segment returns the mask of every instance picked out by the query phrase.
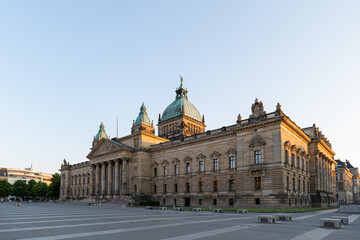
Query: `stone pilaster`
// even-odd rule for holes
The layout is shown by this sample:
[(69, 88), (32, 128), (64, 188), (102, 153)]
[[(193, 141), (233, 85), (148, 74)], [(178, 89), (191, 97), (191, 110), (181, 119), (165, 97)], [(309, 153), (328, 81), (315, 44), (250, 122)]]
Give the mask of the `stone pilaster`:
[(94, 173), (95, 165), (93, 164), (91, 164), (90, 171), (90, 181), (89, 185), (90, 189), (89, 188), (90, 194), (89, 192), (90, 196), (88, 197), (93, 197), (94, 193)]
[(102, 162), (102, 168), (101, 183), (101, 195), (104, 197), (106, 193), (106, 177), (105, 179), (106, 171), (106, 162)]
[(115, 171), (113, 172), (115, 172), (114, 176), (115, 174), (114, 179), (115, 183), (114, 186), (115, 190), (114, 194), (117, 195), (119, 195), (119, 160), (115, 160)]

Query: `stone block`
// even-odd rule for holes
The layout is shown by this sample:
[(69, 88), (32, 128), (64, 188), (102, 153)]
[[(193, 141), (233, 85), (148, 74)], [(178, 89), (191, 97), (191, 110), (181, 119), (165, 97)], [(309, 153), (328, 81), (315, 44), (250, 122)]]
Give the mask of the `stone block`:
[(258, 222), (260, 223), (264, 223), (275, 224), (276, 222), (276, 218), (274, 216), (270, 215), (262, 215), (258, 216)]
[(237, 213), (244, 213), (242, 214), (248, 213), (247, 209), (239, 209), (238, 208)]
[(181, 207), (175, 207), (174, 210), (179, 211), (183, 211), (185, 210)]
[(201, 208), (192, 208), (192, 211), (201, 211)]
[(341, 220), (341, 224), (344, 225), (349, 225), (349, 217), (341, 216), (333, 216), (330, 218), (336, 219), (340, 219)]
[(153, 210), (155, 208), (151, 206), (146, 206), (145, 209), (148, 210)]
[(341, 227), (341, 220), (339, 219), (325, 218), (321, 218), (320, 222), (320, 226), (322, 227), (329, 228), (336, 228), (340, 229)]
[(221, 209), (213, 209), (213, 212), (223, 213), (224, 211)]
[(276, 216), (276, 220), (279, 221), (292, 221), (292, 216), (287, 214), (277, 214)]
[(159, 207), (159, 210), (167, 210), (167, 207)]

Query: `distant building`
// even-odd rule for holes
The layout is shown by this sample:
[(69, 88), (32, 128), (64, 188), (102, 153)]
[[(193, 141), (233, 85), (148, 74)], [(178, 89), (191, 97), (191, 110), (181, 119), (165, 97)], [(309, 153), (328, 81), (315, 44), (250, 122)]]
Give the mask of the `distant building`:
[(358, 168), (354, 168), (348, 160), (344, 162), (340, 160), (335, 160), (338, 164), (336, 167), (336, 174), (338, 193), (339, 200), (341, 204), (348, 204), (359, 203), (359, 178), (360, 180), (359, 172)]
[(87, 155), (88, 161), (71, 165), (65, 159), (61, 167), (61, 183), (60, 200), (85, 198), (102, 199), (130, 198), (138, 202), (142, 199), (150, 198), (158, 200), (163, 205), (218, 207), (285, 208), (336, 205), (335, 154), (330, 143), (315, 125), (302, 129), (283, 112), (279, 103), (271, 113), (265, 112), (262, 102), (256, 99), (251, 108), (251, 114), (247, 120), (238, 115), (233, 125), (205, 131), (205, 119), (188, 99), (188, 92), (181, 79), (180, 87), (176, 91), (176, 97), (158, 118), (158, 136), (156, 136), (154, 123), (148, 117), (145, 105), (141, 106), (138, 117), (133, 122), (130, 135), (109, 139), (102, 124), (92, 143), (91, 152)]
[(20, 169), (10, 168), (0, 168), (0, 179), (6, 179), (9, 183), (13, 184), (14, 183), (18, 180), (22, 180), (26, 182), (30, 181), (32, 179), (38, 182), (38, 181), (45, 182), (48, 186), (51, 182), (52, 176), (52, 174), (50, 174), (39, 172), (34, 171), (32, 166), (29, 168), (25, 168), (24, 170)]

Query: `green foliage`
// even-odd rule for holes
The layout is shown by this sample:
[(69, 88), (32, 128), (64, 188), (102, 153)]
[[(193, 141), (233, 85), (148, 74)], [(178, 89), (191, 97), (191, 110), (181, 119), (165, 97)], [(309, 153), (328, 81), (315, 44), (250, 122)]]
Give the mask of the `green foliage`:
[(54, 177), (51, 180), (52, 183), (49, 185), (48, 190), (48, 196), (49, 198), (58, 199), (60, 194), (60, 184), (61, 178), (59, 174), (57, 173), (56, 173), (52, 175)]
[(156, 200), (148, 199), (144, 200), (146, 201), (141, 201), (140, 200), (139, 205), (144, 206), (159, 206), (160, 204), (160, 202)]
[(0, 180), (0, 197), (6, 197), (12, 194), (12, 186), (7, 180), (3, 179), (4, 180)]
[(28, 184), (27, 182), (28, 186), (29, 196), (34, 196), (33, 190), (34, 186), (38, 183), (33, 179), (32, 178), (29, 182), (28, 180)]
[(13, 185), (13, 194), (17, 197), (21, 197), (23, 198), (29, 195), (29, 192), (28, 187), (25, 181), (21, 180), (17, 180)]
[(47, 184), (43, 182), (40, 182), (40, 181), (35, 184), (37, 185), (34, 185), (32, 190), (34, 194), (35, 197), (45, 197), (47, 196), (48, 188)]

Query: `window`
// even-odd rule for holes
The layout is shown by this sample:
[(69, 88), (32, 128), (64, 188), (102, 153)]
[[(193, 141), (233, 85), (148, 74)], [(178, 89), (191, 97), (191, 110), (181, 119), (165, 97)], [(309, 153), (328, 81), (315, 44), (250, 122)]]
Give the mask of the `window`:
[(199, 192), (203, 192), (203, 182), (199, 182)]
[(199, 172), (204, 172), (204, 162), (203, 161), (199, 161)]
[(157, 192), (157, 186), (155, 185), (153, 185), (154, 194), (158, 193)]
[(154, 176), (157, 177), (157, 168), (154, 168)]
[(229, 199), (229, 206), (233, 206), (234, 204), (234, 200), (233, 199)]
[(291, 157), (291, 166), (293, 166), (294, 168), (295, 160), (295, 154), (292, 154)]
[(134, 191), (136, 194), (137, 190), (137, 185), (134, 185)]
[(178, 175), (178, 165), (174, 165), (174, 174), (177, 175)]
[(305, 170), (305, 165), (304, 158), (301, 159), (302, 163), (301, 165), (303, 166), (301, 166), (302, 170)]
[(287, 177), (286, 180), (286, 188), (288, 191), (290, 187), (289, 182), (289, 177)]
[(213, 187), (214, 191), (218, 191), (218, 181), (214, 181), (213, 183)]
[(165, 205), (166, 201), (165, 203), (165, 199), (163, 199), (163, 205)]
[(190, 173), (191, 171), (190, 167), (190, 163), (186, 163), (186, 173)]
[(298, 155), (297, 158), (296, 167), (300, 169), (300, 158)]
[(255, 203), (256, 205), (260, 205), (260, 198), (255, 198)]
[(190, 183), (186, 183), (186, 192), (190, 192)]
[(202, 199), (198, 199), (198, 204), (201, 205), (202, 205)]
[(343, 190), (343, 183), (341, 181), (339, 184), (339, 190)]
[(213, 160), (213, 167), (214, 171), (220, 170), (219, 169), (219, 162), (217, 158)]
[(217, 204), (217, 199), (213, 199), (213, 205), (216, 206)]
[(178, 191), (178, 184), (176, 182), (174, 185), (174, 192), (177, 193)]
[(229, 181), (229, 191), (234, 191), (235, 189), (235, 181), (236, 180), (232, 179), (230, 180)]
[(293, 191), (297, 190), (296, 189), (295, 184), (295, 178), (293, 178)]
[(165, 183), (163, 186), (163, 193), (167, 193), (167, 185)]
[(258, 150), (254, 152), (255, 164), (261, 164), (261, 150)]
[(177, 200), (175, 199), (173, 199), (173, 204), (176, 205), (177, 204)]
[(229, 159), (229, 167), (230, 169), (234, 169), (235, 167), (235, 157), (234, 156), (230, 156)]
[(261, 189), (261, 177), (255, 177), (255, 189)]
[(167, 170), (168, 170), (166, 165), (165, 167), (164, 165), (164, 176), (167, 176)]
[(288, 164), (289, 164), (289, 154), (288, 150), (285, 150), (285, 163)]
[(303, 191), (306, 192), (306, 188), (305, 181), (303, 181)]

